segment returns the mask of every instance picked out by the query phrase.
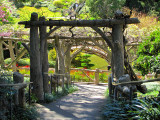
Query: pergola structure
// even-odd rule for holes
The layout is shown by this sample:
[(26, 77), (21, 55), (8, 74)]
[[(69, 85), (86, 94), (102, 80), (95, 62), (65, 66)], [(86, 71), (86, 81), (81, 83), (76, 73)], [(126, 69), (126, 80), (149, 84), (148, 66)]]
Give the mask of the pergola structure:
[[(78, 20), (70, 21), (56, 20), (46, 21), (44, 17), (40, 17), (38, 21), (38, 14), (36, 13), (32, 13), (31, 16), (31, 20), (29, 21), (23, 21), (18, 23), (26, 26), (24, 27), (26, 28), (30, 28), (30, 76), (31, 82), (33, 82), (34, 87), (33, 91), (39, 99), (39, 100), (43, 100), (43, 92), (47, 92), (47, 88), (44, 87), (49, 83), (46, 79), (49, 76), (42, 73), (48, 72), (48, 65), (47, 44), (47, 39), (51, 33), (58, 29), (59, 28), (64, 26), (85, 27), (90, 27), (98, 33), (106, 42), (110, 48), (112, 52), (112, 62), (111, 64), (112, 68), (112, 72), (115, 77), (117, 80), (122, 76), (124, 75), (124, 70), (125, 62), (124, 57), (125, 59), (125, 49), (124, 51), (125, 44), (123, 32), (124, 28), (127, 24), (135, 24), (141, 22), (136, 18), (125, 18), (123, 14), (124, 13), (117, 13), (115, 17), (115, 19), (111, 19), (93, 20)], [(102, 30), (98, 27), (107, 27), (112, 28), (112, 40), (108, 39), (108, 38), (105, 33), (101, 31)], [(49, 26), (50, 30), (47, 34), (46, 27)], [(55, 41), (59, 40), (58, 36), (55, 36)], [(54, 28), (52, 27), (55, 26)], [(39, 33), (38, 31), (39, 28)]]

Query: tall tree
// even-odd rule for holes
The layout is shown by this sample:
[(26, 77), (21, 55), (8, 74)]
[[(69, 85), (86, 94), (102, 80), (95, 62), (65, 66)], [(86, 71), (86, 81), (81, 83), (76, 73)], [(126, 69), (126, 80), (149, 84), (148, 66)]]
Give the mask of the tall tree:
[(116, 10), (121, 9), (121, 8), (124, 4), (126, 0), (86, 0), (86, 3), (89, 8), (91, 13), (93, 16), (93, 17), (98, 18), (106, 19), (107, 18), (112, 18)]

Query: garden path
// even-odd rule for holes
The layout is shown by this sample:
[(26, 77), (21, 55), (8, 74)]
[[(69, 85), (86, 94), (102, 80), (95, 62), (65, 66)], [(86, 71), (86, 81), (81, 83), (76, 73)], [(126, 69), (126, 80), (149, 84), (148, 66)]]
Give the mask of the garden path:
[(105, 103), (105, 99), (104, 94), (105, 91), (107, 86), (105, 85), (92, 85), (80, 84), (76, 84), (77, 87), (78, 85), (79, 90), (62, 98), (57, 100), (57, 101), (47, 104), (37, 104), (39, 115), (40, 113), (40, 120), (101, 120), (101, 112), (102, 108)]

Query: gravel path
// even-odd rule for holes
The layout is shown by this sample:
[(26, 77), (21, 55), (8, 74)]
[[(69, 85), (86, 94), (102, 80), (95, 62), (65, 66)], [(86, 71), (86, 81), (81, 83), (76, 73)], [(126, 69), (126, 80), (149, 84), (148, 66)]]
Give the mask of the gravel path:
[(38, 109), (40, 116), (40, 120), (101, 120), (101, 111), (102, 107), (105, 103), (104, 93), (106, 89), (106, 85), (93, 85), (77, 84), (79, 90), (60, 99), (54, 102), (47, 104), (37, 104)]

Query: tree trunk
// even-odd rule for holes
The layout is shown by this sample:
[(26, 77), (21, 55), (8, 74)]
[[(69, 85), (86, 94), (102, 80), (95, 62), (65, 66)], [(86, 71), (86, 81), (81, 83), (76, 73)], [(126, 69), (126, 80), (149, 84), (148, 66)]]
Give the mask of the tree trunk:
[[(43, 100), (44, 100), (43, 89), (43, 83), (42, 72), (40, 62), (40, 41), (38, 33), (38, 27), (34, 26), (31, 26), (30, 31), (30, 52), (31, 50), (30, 55), (30, 79), (32, 83), (33, 81), (33, 92), (40, 101)], [(38, 21), (38, 14), (36, 13), (32, 13), (31, 16), (31, 21)]]
[(55, 41), (55, 46), (57, 58), (58, 64), (58, 71), (60, 71), (59, 75), (60, 74), (64, 74), (65, 73), (65, 69), (64, 56), (64, 51), (62, 47), (61, 48), (62, 44), (61, 46), (62, 42), (61, 44), (59, 38), (56, 34)]
[(71, 49), (71, 45), (67, 45), (66, 47), (65, 58), (65, 73), (70, 73), (71, 61), (71, 57), (70, 53)]
[(112, 37), (114, 38), (112, 38), (114, 46), (113, 44), (113, 51), (112, 49), (113, 54), (112, 58), (113, 56), (114, 66), (114, 73), (117, 80), (118, 80), (118, 78), (122, 76), (124, 73), (124, 51), (123, 47), (124, 49), (123, 45), (124, 47), (123, 42), (123, 34), (122, 29), (123, 31), (123, 25), (121, 24), (116, 24), (118, 25), (114, 25), (112, 29)]
[[(48, 63), (48, 51), (47, 53), (48, 48), (46, 34), (47, 36), (46, 27), (47, 26), (41, 26), (40, 29), (40, 57), (41, 55), (40, 59), (42, 71), (43, 79), (43, 85), (44, 91), (45, 93), (49, 93), (49, 83), (48, 74), (44, 74), (47, 73), (48, 73), (49, 64)], [(38, 20), (42, 21), (45, 21), (45, 17), (42, 17)]]

